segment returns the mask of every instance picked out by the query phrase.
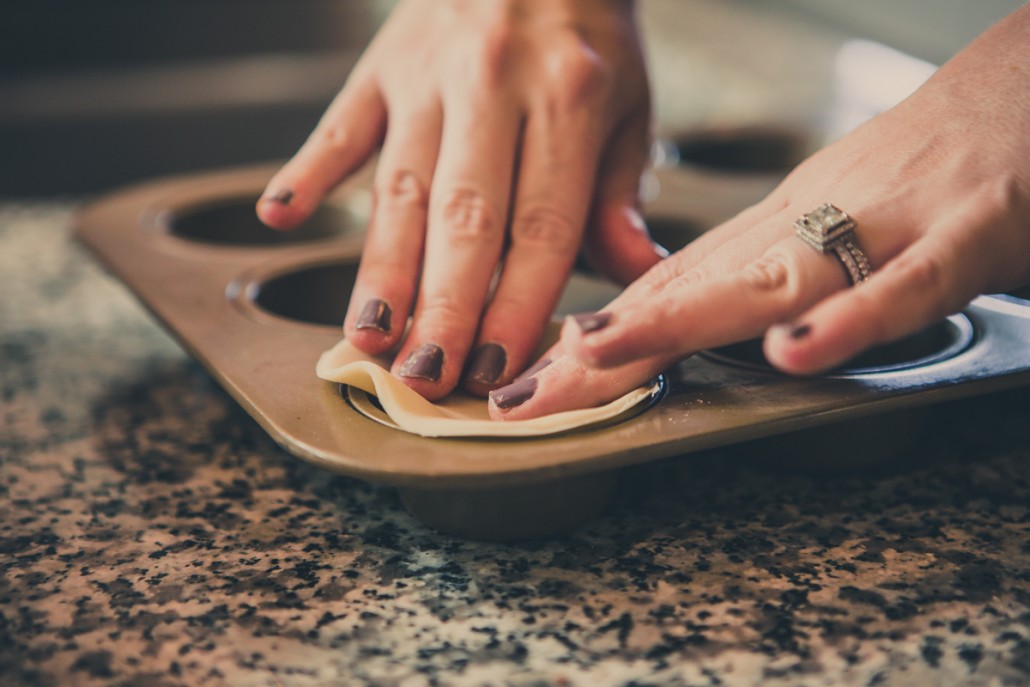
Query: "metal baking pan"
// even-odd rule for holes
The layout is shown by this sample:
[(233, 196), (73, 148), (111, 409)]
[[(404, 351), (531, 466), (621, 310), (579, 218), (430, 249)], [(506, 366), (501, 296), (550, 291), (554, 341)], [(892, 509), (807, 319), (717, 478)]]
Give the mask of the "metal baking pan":
[[(829, 375), (803, 378), (784, 376), (765, 366), (758, 348), (750, 342), (694, 356), (667, 372), (667, 393), (647, 410), (614, 425), (536, 439), (427, 439), (376, 423), (349, 407), (336, 386), (314, 376), (316, 358), (337, 341), (360, 255), (365, 221), (371, 206), (368, 171), (345, 183), (306, 226), (288, 235), (266, 229), (254, 218), (253, 205), (274, 169), (260, 166), (158, 180), (112, 193), (84, 207), (77, 215), (75, 233), (277, 442), (294, 456), (355, 477), (397, 487), (408, 510), (431, 526), (470, 538), (509, 539), (548, 535), (567, 530), (598, 513), (610, 497), (620, 469), (658, 459), (775, 435), (803, 436), (810, 428), (822, 428), (817, 445), (827, 461), (846, 460), (854, 438), (842, 439), (859, 422), (880, 423), (859, 436), (883, 438), (900, 412), (942, 401), (1026, 384), (1030, 379), (1030, 303), (1014, 298), (981, 297), (963, 312), (903, 342), (878, 349)], [(699, 224), (690, 214), (689, 186), (670, 168), (656, 170), (649, 210), (663, 239), (684, 244)], [(560, 305), (560, 312), (590, 310), (605, 304), (616, 292), (614, 286), (584, 272), (575, 274)]]

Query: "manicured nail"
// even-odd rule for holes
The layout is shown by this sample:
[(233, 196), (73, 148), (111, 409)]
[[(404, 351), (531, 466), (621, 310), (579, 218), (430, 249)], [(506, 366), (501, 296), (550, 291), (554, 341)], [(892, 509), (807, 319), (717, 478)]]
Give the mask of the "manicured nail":
[(506, 364), (506, 353), (503, 347), (495, 343), (486, 343), (479, 347), (475, 352), (469, 365), (466, 379), (471, 381), (489, 384), (496, 382), (503, 372)]
[(498, 409), (506, 410), (521, 405), (530, 399), (534, 394), (537, 388), (537, 381), (533, 376), (518, 380), (509, 385), (490, 392), (489, 397)]
[(805, 337), (811, 332), (811, 325), (807, 324), (801, 324), (799, 325), (790, 326), (788, 333), (788, 337), (796, 341)]
[(536, 362), (536, 363), (516, 377), (516, 381), (532, 376), (546, 367), (551, 364), (552, 360), (549, 358), (545, 357)]
[(592, 313), (574, 314), (570, 316), (584, 334), (593, 332), (604, 328), (610, 323), (611, 317), (611, 313), (605, 312)]
[(438, 346), (433, 344), (423, 344), (412, 352), (401, 367), (399, 373), (400, 377), (424, 379), (435, 382), (439, 380), (442, 370), (444, 354), (442, 349)]
[(356, 329), (374, 329), (386, 333), (390, 333), (392, 311), (388, 304), (384, 301), (379, 299), (369, 299), (365, 304), (359, 315), (355, 325)]
[(270, 201), (279, 203), (285, 206), (290, 204), (294, 196), (293, 190), (288, 189), (282, 189), (267, 199)]

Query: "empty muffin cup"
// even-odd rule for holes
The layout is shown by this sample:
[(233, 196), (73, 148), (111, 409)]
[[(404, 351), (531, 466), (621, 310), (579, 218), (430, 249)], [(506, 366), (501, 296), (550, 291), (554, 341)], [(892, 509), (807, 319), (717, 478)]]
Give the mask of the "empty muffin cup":
[[(875, 346), (827, 373), (827, 376), (844, 377), (887, 373), (932, 365), (952, 358), (968, 348), (975, 338), (975, 327), (964, 314), (956, 314), (917, 333), (890, 343)], [(762, 339), (753, 339), (705, 351), (702, 355), (710, 360), (755, 370), (774, 371), (762, 352)]]
[(757, 126), (700, 129), (669, 133), (659, 140), (655, 157), (655, 176), (650, 191), (655, 197), (652, 205), (674, 210), (673, 215), (690, 217), (706, 228), (716, 226), (766, 197), (787, 174), (817, 148), (817, 136), (801, 129), (775, 125)]
[(284, 319), (311, 324), (339, 327), (343, 324), (346, 309), (356, 279), (358, 266), (356, 261), (335, 261), (309, 265), (250, 282), (246, 288), (247, 299), (260, 310)]
[(683, 218), (665, 216), (647, 217), (647, 224), (648, 230), (653, 240), (671, 253), (678, 251), (702, 235), (705, 229), (699, 224)]
[(807, 136), (784, 128), (755, 126), (732, 129), (713, 129), (688, 132), (671, 137), (662, 144), (663, 157), (666, 164), (690, 166), (700, 169), (723, 174), (744, 175), (784, 175), (803, 160), (812, 151)]
[[(251, 277), (233, 284), (229, 290), (231, 299), (238, 300), (237, 294), (246, 293), (246, 307), (253, 306), (266, 313), (289, 320), (319, 325), (342, 326), (346, 309), (357, 275), (358, 263), (356, 258), (321, 262), (297, 267), (265, 276)], [(606, 279), (595, 274), (578, 270), (573, 272), (555, 310), (557, 316), (600, 309), (621, 292), (621, 287)]]
[(346, 208), (328, 204), (321, 205), (306, 222), (291, 230), (286, 231), (269, 228), (258, 219), (254, 208), (258, 197), (247, 195), (219, 199), (170, 211), (165, 222), (165, 228), (168, 233), (182, 239), (205, 244), (258, 247), (265, 246), (272, 247), (321, 241), (347, 235), (353, 235), (364, 231), (365, 220), (356, 213)]

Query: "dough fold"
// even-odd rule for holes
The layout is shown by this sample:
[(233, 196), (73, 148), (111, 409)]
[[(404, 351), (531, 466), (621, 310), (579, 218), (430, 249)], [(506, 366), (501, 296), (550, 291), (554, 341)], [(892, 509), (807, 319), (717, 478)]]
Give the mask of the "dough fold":
[(528, 437), (549, 435), (614, 420), (660, 392), (660, 382), (638, 388), (604, 406), (558, 413), (528, 420), (499, 421), (489, 418), (487, 399), (475, 397), (458, 390), (438, 402), (427, 401), (389, 372), (390, 362), (389, 358), (368, 356), (344, 339), (321, 355), (316, 366), (316, 375), (325, 380), (346, 385), (349, 399), (359, 412), (379, 422), (412, 433), (427, 437)]

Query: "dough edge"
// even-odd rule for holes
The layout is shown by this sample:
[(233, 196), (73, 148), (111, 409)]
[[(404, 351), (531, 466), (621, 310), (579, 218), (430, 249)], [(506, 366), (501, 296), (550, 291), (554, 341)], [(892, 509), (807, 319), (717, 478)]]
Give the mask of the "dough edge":
[(551, 435), (612, 420), (660, 392), (659, 382), (640, 387), (602, 406), (562, 412), (525, 420), (501, 421), (488, 419), (486, 399), (475, 398), (459, 391), (453, 394), (442, 404), (430, 403), (389, 372), (387, 359), (370, 356), (343, 339), (319, 357), (316, 367), (316, 375), (324, 380), (357, 388), (378, 398), (380, 405), (398, 429), (426, 437), (527, 437)]

